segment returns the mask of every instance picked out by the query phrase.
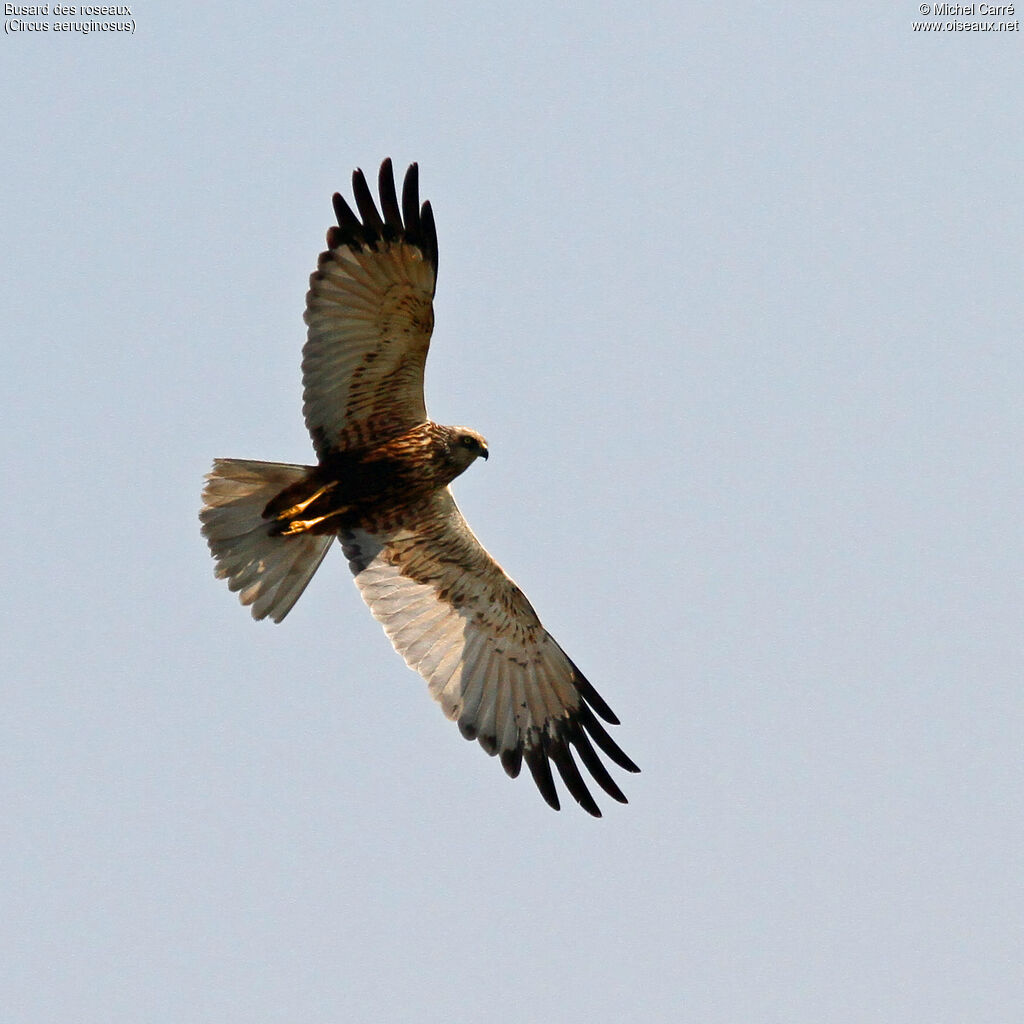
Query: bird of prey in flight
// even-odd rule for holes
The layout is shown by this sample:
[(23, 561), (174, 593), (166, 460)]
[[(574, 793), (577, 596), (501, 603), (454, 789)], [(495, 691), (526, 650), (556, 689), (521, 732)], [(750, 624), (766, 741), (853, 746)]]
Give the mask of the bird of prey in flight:
[(439, 248), (430, 202), (420, 205), (417, 164), (409, 166), (399, 201), (390, 159), (379, 170), (379, 210), (361, 170), (352, 174), (357, 215), (341, 195), (332, 197), (338, 224), (330, 229), (306, 298), (307, 340), (303, 350), (304, 417), (318, 458), (316, 466), (229, 459), (215, 459), (203, 493), (202, 528), (216, 563), (216, 572), (257, 618), (284, 619), (337, 538), (364, 600), (406, 662), (427, 680), (430, 692), (467, 739), (475, 739), (516, 778), (524, 761), (547, 804), (559, 808), (552, 763), (570, 794), (590, 815), (601, 816), (576, 760), (612, 799), (627, 802), (597, 751), (628, 772), (639, 771), (600, 723), (619, 724), (611, 709), (544, 627), (523, 593), (476, 539), (455, 503), (448, 485), (478, 458), (488, 458), (487, 441), (473, 429), (436, 424), (427, 417), (424, 400), (424, 368), (431, 336)]

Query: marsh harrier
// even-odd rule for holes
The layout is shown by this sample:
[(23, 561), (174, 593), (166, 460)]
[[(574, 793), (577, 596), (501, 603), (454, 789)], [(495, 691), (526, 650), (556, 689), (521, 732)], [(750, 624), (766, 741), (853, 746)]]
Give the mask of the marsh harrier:
[(217, 458), (203, 491), (202, 529), (216, 562), (216, 571), (256, 617), (281, 621), (295, 604), (335, 539), (339, 540), (364, 600), (406, 662), (426, 679), (431, 693), (467, 739), (476, 739), (515, 778), (524, 760), (546, 802), (559, 809), (551, 763), (576, 801), (593, 816), (601, 815), (576, 762), (576, 758), (605, 792), (624, 804), (626, 799), (599, 757), (597, 749), (625, 771), (639, 771), (598, 721), (619, 724), (611, 709), (543, 626), (523, 593), (481, 545), (458, 510), (448, 485), (478, 458), (488, 458), (487, 441), (474, 430), (431, 422), (424, 407), (424, 368), (431, 336), (438, 247), (431, 205), (419, 202), (417, 164), (409, 167), (399, 201), (390, 160), (384, 160), (379, 173), (379, 210), (361, 170), (352, 175), (357, 215), (338, 193), (333, 200), (338, 224), (330, 229), (306, 298), (307, 340), (303, 350), (304, 415), (319, 462), (313, 466)]

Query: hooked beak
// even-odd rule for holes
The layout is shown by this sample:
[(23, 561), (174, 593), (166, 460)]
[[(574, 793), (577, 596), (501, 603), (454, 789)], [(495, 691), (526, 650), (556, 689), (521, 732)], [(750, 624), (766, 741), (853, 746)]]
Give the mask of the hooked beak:
[(489, 451), (487, 447), (483, 446), (481, 450), (481, 456), (487, 461), (489, 457)]

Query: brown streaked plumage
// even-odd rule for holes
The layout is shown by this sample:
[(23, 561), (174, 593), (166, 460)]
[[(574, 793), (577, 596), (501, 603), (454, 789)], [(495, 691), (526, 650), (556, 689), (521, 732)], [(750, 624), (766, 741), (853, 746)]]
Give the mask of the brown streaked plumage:
[(423, 373), (433, 325), (432, 303), (438, 262), (436, 232), (430, 203), (419, 203), (417, 164), (409, 167), (399, 202), (390, 160), (383, 161), (379, 176), (380, 211), (360, 170), (352, 175), (358, 217), (340, 195), (333, 196), (337, 219), (310, 282), (305, 317), (309, 332), (303, 354), (304, 416), (319, 460), (315, 467), (218, 458), (208, 476), (200, 516), (217, 571), (257, 618), (284, 619), (338, 536), (364, 600), (406, 662), (426, 679), (431, 693), (467, 739), (476, 739), (515, 778), (524, 760), (540, 792), (553, 808), (560, 807), (551, 763), (574, 799), (596, 817), (601, 815), (575, 759), (608, 795), (625, 804), (626, 799), (599, 757), (598, 750), (625, 771), (638, 771), (598, 720), (619, 724), (610, 708), (545, 629), (523, 593), (478, 542), (456, 506), (448, 485), (488, 450), (485, 438), (468, 428), (443, 426), (428, 420), (423, 395)]

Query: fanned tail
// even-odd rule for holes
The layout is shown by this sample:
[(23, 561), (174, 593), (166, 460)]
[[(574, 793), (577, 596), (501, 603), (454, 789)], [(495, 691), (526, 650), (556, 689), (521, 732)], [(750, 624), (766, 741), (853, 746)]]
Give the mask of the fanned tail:
[(283, 490), (305, 478), (311, 467), (248, 460), (216, 459), (206, 479), (200, 516), (203, 534), (216, 561), (216, 577), (227, 579), (229, 588), (239, 593), (242, 605), (251, 605), (254, 619), (270, 617), (276, 622), (281, 622), (301, 595), (329, 549), (334, 536), (303, 533), (286, 536), (271, 531), (276, 520), (264, 518), (263, 513), (269, 502)]

